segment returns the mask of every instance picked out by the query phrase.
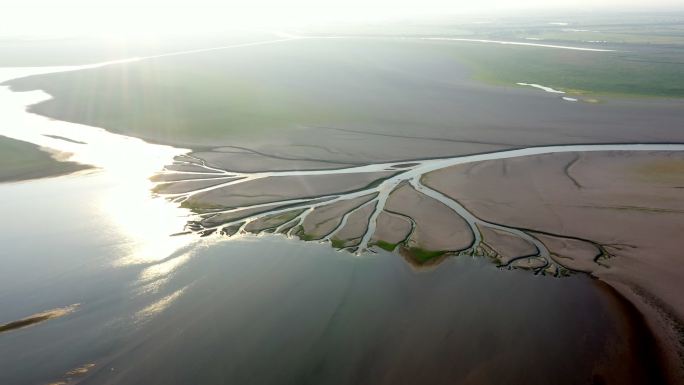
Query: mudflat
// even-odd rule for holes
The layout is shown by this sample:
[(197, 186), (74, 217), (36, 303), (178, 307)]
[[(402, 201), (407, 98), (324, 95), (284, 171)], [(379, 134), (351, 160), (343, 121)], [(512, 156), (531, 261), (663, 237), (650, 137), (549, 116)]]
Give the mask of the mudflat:
[[(675, 128), (684, 120), (681, 100), (664, 98), (640, 99), (602, 97), (602, 103), (566, 102), (557, 95), (514, 84), (490, 85), (473, 80), (468, 62), (472, 43), (412, 39), (346, 38), (342, 39), (298, 39), (271, 44), (164, 57), (73, 72), (28, 77), (7, 82), (16, 91), (42, 89), (55, 98), (32, 106), (30, 111), (57, 119), (82, 123), (149, 140), (201, 150), (218, 148), (219, 156), (202, 154), (216, 163), (237, 163), (233, 160), (246, 155), (233, 153), (256, 151), (269, 157), (246, 156), (249, 162), (238, 161), (234, 170), (251, 171), (271, 169), (327, 167), (332, 163), (374, 162), (447, 156), (545, 144), (627, 142), (684, 142), (684, 132)], [(506, 52), (535, 57), (546, 52), (543, 47), (501, 47), (482, 45), (481, 49), (491, 51), (491, 60), (507, 60)], [(588, 52), (586, 60), (596, 61), (615, 52)], [(525, 74), (518, 82), (534, 81), (534, 73)], [(309, 162), (317, 160), (326, 162), (318, 166)], [(155, 77), (145, 77), (153, 70)]]

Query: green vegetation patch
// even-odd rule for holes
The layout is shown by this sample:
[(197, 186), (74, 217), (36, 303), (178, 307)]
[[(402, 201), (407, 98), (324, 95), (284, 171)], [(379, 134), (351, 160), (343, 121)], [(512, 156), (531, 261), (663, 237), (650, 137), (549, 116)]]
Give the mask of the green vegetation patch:
[(330, 240), (332, 247), (340, 249), (345, 247), (346, 241), (340, 239), (334, 238)]
[(25, 180), (66, 174), (81, 170), (90, 168), (90, 166), (80, 164), (73, 162), (63, 162), (55, 160), (51, 155), (39, 149), (39, 147), (33, 144), (0, 136), (0, 182)]
[(180, 207), (192, 210), (193, 211), (199, 212), (207, 210), (213, 210), (225, 208), (226, 207), (216, 204), (191, 200), (186, 200), (181, 203)]
[(299, 225), (295, 233), (301, 240), (308, 241), (312, 241), (317, 239), (314, 235), (306, 233), (304, 230), (303, 226)]
[(621, 96), (684, 97), (684, 53), (670, 52), (643, 52), (639, 51), (591, 52), (533, 47), (508, 46), (467, 43), (451, 43), (459, 47), (452, 52), (455, 59), (467, 65), (471, 70), (475, 79), (496, 85), (514, 85), (519, 82), (534, 83), (565, 91), (572, 95), (584, 95), (599, 94)]
[(303, 210), (296, 210), (290, 211), (284, 213), (278, 214), (264, 218), (266, 223), (271, 226), (279, 226), (286, 223), (290, 221), (300, 214), (301, 214)]
[(393, 251), (397, 246), (397, 244), (396, 243), (392, 243), (381, 240), (378, 240), (375, 244), (379, 247), (387, 251)]
[(253, 229), (256, 232), (264, 231), (270, 229), (275, 230), (275, 228), (290, 221), (300, 214), (304, 210), (295, 210), (277, 214), (269, 215), (259, 219), (251, 223), (259, 226)]
[(411, 258), (420, 264), (426, 263), (436, 258), (443, 256), (446, 253), (443, 251), (435, 251), (427, 250), (417, 247), (409, 247), (408, 251)]

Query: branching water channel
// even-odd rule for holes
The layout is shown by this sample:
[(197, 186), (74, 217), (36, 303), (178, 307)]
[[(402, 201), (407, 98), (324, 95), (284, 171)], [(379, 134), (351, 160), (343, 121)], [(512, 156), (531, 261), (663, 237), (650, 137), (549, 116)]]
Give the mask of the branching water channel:
[[(335, 247), (357, 254), (372, 253), (379, 243), (372, 238), (378, 229), (378, 218), (383, 212), (389, 215), (400, 215), (387, 209), (388, 198), (402, 186), (409, 186), (417, 193), (440, 202), (465, 222), (473, 240), (467, 247), (456, 250), (439, 250), (434, 255), (481, 255), (496, 257), (498, 252), (482, 235), (482, 230), (486, 228), (504, 233), (532, 245), (535, 252), (515, 256), (499, 262), (500, 267), (523, 267), (542, 274), (561, 275), (577, 269), (566, 264), (541, 241), (540, 235), (590, 244), (596, 251), (594, 262), (600, 265), (602, 260), (611, 257), (611, 250), (615, 245), (603, 244), (587, 239), (494, 223), (478, 218), (455, 198), (430, 187), (424, 177), (431, 172), (463, 164), (528, 156), (571, 152), (622, 151), (684, 151), (684, 144), (597, 144), (592, 145), (568, 145), (535, 147), (447, 158), (384, 163), (328, 170), (304, 170), (244, 173), (213, 166), (201, 159), (190, 155), (177, 157), (175, 166), (166, 168), (160, 175), (158, 194), (176, 203), (186, 204), (208, 192), (232, 188), (252, 182), (274, 178), (302, 178), (314, 176), (378, 173), (394, 173), (363, 188), (351, 191), (313, 196), (271, 200), (267, 202), (220, 208), (195, 208), (196, 216), (186, 226), (187, 231), (206, 236), (216, 233), (230, 236), (245, 233), (278, 233), (310, 241), (329, 242)], [(316, 211), (343, 203), (349, 204), (361, 200), (360, 204), (353, 205), (349, 209), (338, 214), (338, 224), (324, 235), (317, 237), (308, 236), (303, 229), (304, 222)], [(336, 237), (346, 225), (350, 215), (372, 208), (361, 237), (349, 240), (341, 240)], [(409, 249), (417, 224), (410, 216), (402, 215), (410, 223), (411, 229), (403, 241), (393, 247)], [(164, 187), (178, 184), (189, 186), (181, 192), (164, 192)], [(217, 181), (210, 186), (193, 187), (197, 182)]]

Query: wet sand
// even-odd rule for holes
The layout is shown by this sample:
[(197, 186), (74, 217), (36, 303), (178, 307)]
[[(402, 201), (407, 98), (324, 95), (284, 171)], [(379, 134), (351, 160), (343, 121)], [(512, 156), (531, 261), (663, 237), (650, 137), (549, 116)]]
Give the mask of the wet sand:
[(414, 220), (417, 228), (407, 241), (407, 247), (415, 246), (425, 250), (442, 251), (453, 251), (465, 249), (472, 243), (472, 237), (464, 220), (450, 211), (448, 207), (438, 201), (425, 196), (417, 192), (407, 184), (394, 190), (387, 201), (386, 210), (390, 212), (402, 214)]
[[(373, 196), (369, 194), (352, 200), (336, 203), (316, 209), (303, 221), (302, 226), (303, 233), (314, 239), (320, 239), (329, 234), (337, 227), (341, 225), (342, 218), (347, 213), (369, 201)], [(352, 220), (351, 222), (347, 222), (351, 226), (361, 227), (361, 230), (365, 229), (365, 225), (363, 222), (352, 225), (356, 221)]]

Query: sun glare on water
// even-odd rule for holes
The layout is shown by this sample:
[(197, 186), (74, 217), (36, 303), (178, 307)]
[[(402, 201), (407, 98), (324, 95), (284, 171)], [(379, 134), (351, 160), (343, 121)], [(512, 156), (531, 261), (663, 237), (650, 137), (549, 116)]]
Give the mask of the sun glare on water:
[[(113, 134), (99, 128), (54, 120), (27, 112), (26, 107), (51, 98), (42, 91), (13, 92), (7, 87), (0, 87), (0, 111), (5, 123), (0, 129), (0, 134), (15, 139), (29, 142), (58, 153), (60, 159), (92, 165), (98, 168), (99, 176), (105, 178), (108, 186), (102, 193), (97, 206), (109, 221), (106, 230), (115, 232), (125, 237), (126, 241), (117, 264), (146, 263), (163, 260), (176, 250), (192, 241), (192, 237), (170, 236), (183, 230), (189, 212), (162, 198), (154, 198), (151, 190), (153, 185), (149, 178), (172, 162), (175, 156), (188, 152), (188, 150), (147, 143), (139, 139)], [(11, 75), (0, 73), (0, 78), (11, 78)], [(6, 72), (18, 71), (15, 69), (0, 69)]]

